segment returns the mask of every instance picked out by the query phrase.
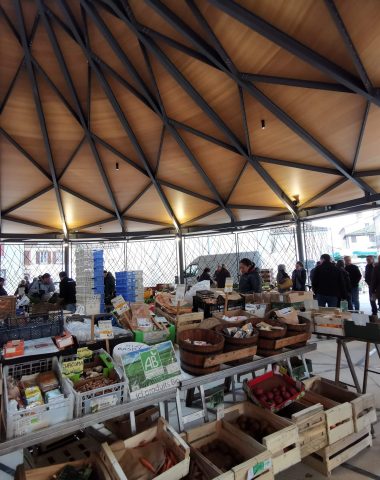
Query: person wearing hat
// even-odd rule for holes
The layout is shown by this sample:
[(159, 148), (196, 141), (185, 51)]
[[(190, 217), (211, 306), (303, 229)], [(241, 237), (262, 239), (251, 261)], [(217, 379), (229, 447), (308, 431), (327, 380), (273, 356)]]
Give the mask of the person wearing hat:
[(6, 296), (8, 295), (6, 290), (4, 288), (5, 279), (1, 277), (0, 278), (0, 296)]

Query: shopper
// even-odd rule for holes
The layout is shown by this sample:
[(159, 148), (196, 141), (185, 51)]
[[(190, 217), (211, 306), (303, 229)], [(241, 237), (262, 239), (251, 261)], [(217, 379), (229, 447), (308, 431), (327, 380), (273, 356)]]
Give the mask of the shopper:
[(76, 311), (76, 283), (73, 279), (68, 277), (66, 272), (64, 271), (59, 273), (60, 281), (59, 287), (60, 291), (59, 292), (59, 296), (62, 300), (63, 304), (63, 309), (69, 311), (73, 313)]
[(29, 288), (25, 279), (24, 279), (22, 280), (21, 280), (17, 287), (17, 288), (14, 294), (15, 296), (19, 296), (19, 289), (22, 288), (24, 289), (24, 293), (27, 295), (29, 291)]
[(376, 264), (375, 265), (371, 282), (371, 285), (372, 299), (375, 300), (377, 299), (380, 307), (380, 254), (378, 258), (378, 263)]
[(210, 281), (210, 286), (213, 282), (210, 273), (211, 272), (210, 268), (206, 267), (203, 271), (201, 275), (198, 277), (198, 281), (200, 282), (203, 281)]
[(228, 278), (231, 276), (224, 263), (220, 267), (218, 264), (218, 267), (215, 273), (214, 278), (217, 284), (217, 288), (224, 288), (225, 286), (226, 278)]
[[(378, 312), (378, 307), (376, 303), (376, 298), (375, 293), (372, 289), (372, 280), (374, 275), (375, 267), (375, 259), (373, 255), (371, 255), (366, 257), (367, 264), (365, 268), (365, 281), (368, 286), (369, 290), (369, 297), (373, 316), (376, 316)], [(380, 308), (380, 299), (379, 301), (379, 310)]]
[(287, 291), (291, 288), (293, 283), (286, 271), (286, 268), (284, 264), (280, 264), (279, 266), (278, 264), (278, 271), (276, 279), (277, 281), (277, 286), (279, 293)]
[(340, 300), (345, 300), (348, 302), (351, 297), (351, 284), (350, 277), (348, 273), (345, 269), (345, 265), (343, 260), (338, 260), (336, 263), (337, 268), (341, 271), (343, 278), (344, 288), (344, 292), (342, 292), (342, 296), (341, 296)]
[(37, 297), (41, 298), (46, 295), (50, 293), (55, 293), (55, 286), (49, 273), (45, 273), (45, 274), (39, 277), (34, 281), (29, 290), (29, 295), (33, 297)]
[(6, 296), (8, 295), (6, 290), (4, 288), (5, 279), (1, 277), (0, 278), (0, 296)]
[(313, 267), (310, 271), (309, 278), (310, 276), (310, 281), (312, 282), (314, 274), (316, 267), (317, 267), (322, 263), (319, 261), (317, 261), (315, 267)]
[(344, 256), (345, 269), (348, 273), (350, 277), (351, 287), (351, 295), (348, 301), (349, 305), (349, 310), (360, 310), (359, 293), (359, 283), (362, 277), (362, 275), (359, 269), (356, 265), (352, 264), (351, 256)]
[(312, 287), (317, 299), (319, 306), (324, 307), (327, 305), (329, 307), (338, 307), (339, 299), (347, 295), (344, 284), (342, 272), (337, 267), (332, 264), (330, 255), (327, 254), (323, 254), (320, 259), (320, 265), (316, 267), (314, 273), (312, 281)]
[(241, 274), (239, 284), (239, 292), (247, 294), (254, 293), (261, 293), (262, 289), (262, 280), (257, 268), (253, 262), (247, 258), (240, 259), (239, 268)]
[(105, 306), (109, 309), (112, 305), (111, 301), (116, 295), (116, 286), (115, 279), (111, 272), (104, 270), (104, 294)]
[(306, 271), (302, 262), (298, 261), (296, 265), (295, 269), (292, 274), (292, 280), (293, 284), (292, 289), (296, 291), (305, 291), (306, 289)]

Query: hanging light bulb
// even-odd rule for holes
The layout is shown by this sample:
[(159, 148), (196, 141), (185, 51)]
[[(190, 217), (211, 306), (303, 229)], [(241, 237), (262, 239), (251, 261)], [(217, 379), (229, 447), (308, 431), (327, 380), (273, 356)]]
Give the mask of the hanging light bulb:
[(261, 128), (264, 129), (266, 128), (266, 124), (264, 119), (262, 119), (261, 122)]
[(115, 168), (118, 172), (119, 170), (119, 164), (120, 163), (116, 162)]

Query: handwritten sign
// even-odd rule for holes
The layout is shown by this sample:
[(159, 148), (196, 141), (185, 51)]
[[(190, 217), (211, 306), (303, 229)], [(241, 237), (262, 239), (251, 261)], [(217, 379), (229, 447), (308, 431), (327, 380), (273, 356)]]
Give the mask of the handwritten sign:
[(112, 325), (112, 320), (99, 320), (98, 322), (99, 334), (99, 338), (102, 339), (110, 339), (114, 338), (114, 335)]
[(175, 305), (177, 305), (184, 302), (185, 290), (185, 285), (183, 284), (178, 284), (176, 287)]
[(75, 374), (82, 374), (84, 369), (84, 363), (83, 359), (78, 359), (76, 360), (64, 362), (62, 364), (62, 372), (63, 376), (69, 376)]
[(81, 359), (86, 358), (91, 358), (93, 354), (93, 352), (87, 347), (77, 348), (77, 357)]
[(232, 293), (233, 291), (233, 279), (231, 277), (227, 277), (225, 281), (225, 285), (224, 292), (227, 293)]

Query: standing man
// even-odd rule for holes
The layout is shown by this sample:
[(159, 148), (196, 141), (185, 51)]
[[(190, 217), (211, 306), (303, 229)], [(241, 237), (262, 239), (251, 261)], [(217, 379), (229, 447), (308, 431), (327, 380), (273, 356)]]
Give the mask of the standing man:
[(376, 316), (378, 312), (378, 309), (376, 304), (375, 293), (372, 289), (372, 282), (374, 274), (375, 266), (375, 261), (374, 256), (371, 255), (366, 257), (367, 264), (365, 268), (365, 281), (369, 288), (369, 297), (372, 311), (372, 315)]
[(6, 290), (4, 288), (5, 279), (1, 277), (0, 278), (0, 296), (6, 296), (8, 295)]
[(348, 306), (349, 310), (360, 310), (359, 293), (359, 283), (362, 277), (362, 275), (359, 269), (356, 265), (352, 264), (351, 257), (349, 256), (344, 256), (345, 269), (348, 273), (350, 277), (351, 287), (351, 296), (348, 301), (349, 305)]
[(69, 311), (73, 313), (76, 311), (76, 282), (72, 279), (68, 277), (66, 272), (59, 272), (60, 281), (59, 288), (60, 290), (59, 297), (63, 299), (63, 309)]
[(106, 311), (111, 311), (112, 307), (112, 305), (111, 301), (116, 295), (116, 286), (115, 279), (111, 272), (104, 270), (104, 299), (105, 303)]
[(320, 259), (320, 264), (315, 269), (312, 281), (312, 287), (317, 299), (319, 307), (325, 307), (327, 303), (327, 307), (338, 307), (340, 297), (341, 298), (345, 298), (345, 289), (342, 272), (331, 262), (331, 257), (327, 254), (323, 254)]
[(217, 284), (217, 288), (224, 288), (225, 286), (226, 278), (231, 277), (230, 273), (226, 268), (225, 264), (221, 264), (223, 265), (221, 266), (218, 265), (218, 267), (215, 273), (214, 278)]

